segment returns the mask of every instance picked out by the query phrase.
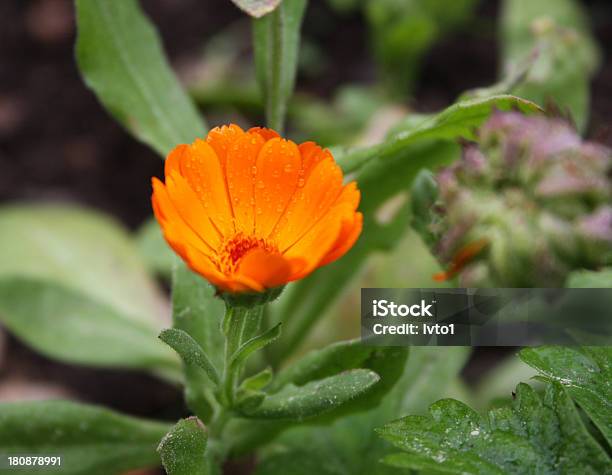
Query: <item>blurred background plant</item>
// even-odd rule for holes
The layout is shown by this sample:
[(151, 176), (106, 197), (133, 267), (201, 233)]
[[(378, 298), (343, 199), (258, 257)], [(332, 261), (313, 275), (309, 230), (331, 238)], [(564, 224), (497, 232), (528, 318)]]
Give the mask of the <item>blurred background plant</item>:
[[(1, 1), (0, 7), (0, 157), (3, 167), (0, 184), (0, 319), (7, 330), (0, 333), (0, 399), (6, 402), (59, 397), (104, 405), (129, 414), (171, 421), (189, 414), (176, 383), (181, 377), (179, 358), (155, 339), (160, 328), (170, 325), (170, 305), (167, 292), (173, 258), (161, 240), (156, 224), (150, 221), (150, 175), (162, 176), (160, 154), (179, 141), (189, 142), (207, 127), (195, 108), (202, 110), (209, 125), (233, 121), (245, 126), (263, 124), (267, 103), (259, 88), (253, 59), (251, 20), (228, 0), (142, 0), (145, 16), (127, 0), (121, 17), (105, 17), (100, 2), (82, 0), (78, 18), (68, 0)], [(444, 270), (409, 224), (416, 197), (410, 197), (411, 182), (420, 170), (449, 164), (461, 155), (461, 142), (478, 138), (474, 131), (497, 109), (537, 112), (537, 107), (552, 104), (577, 127), (580, 136), (612, 146), (612, 7), (607, 1), (547, 0), (461, 1), (333, 0), (309, 2), (305, 12), (297, 66), (297, 88), (287, 105), (287, 135), (295, 140), (314, 140), (333, 149), (345, 172), (358, 180), (363, 194), (364, 236), (346, 259), (289, 288), (266, 315), (269, 322), (285, 319), (284, 336), (267, 354), (274, 365), (335, 340), (357, 337), (360, 286), (431, 287), (455, 282), (434, 282), (431, 276)], [(347, 438), (347, 434), (364, 433), (346, 452), (369, 454), (371, 446), (386, 447), (371, 430), (405, 413), (421, 413), (436, 399), (451, 395), (483, 410), (498, 397), (507, 398), (517, 383), (536, 373), (513, 355), (514, 349), (415, 349), (394, 394), (379, 411), (317, 430), (307, 437)], [(574, 262), (563, 273), (573, 285), (610, 286), (610, 272), (585, 272)], [(77, 53), (83, 77), (107, 108), (140, 143), (119, 126), (84, 85), (74, 60), (75, 20), (82, 30)], [(356, 458), (351, 469), (329, 455), (342, 473), (372, 473), (370, 462)], [(294, 447), (306, 436), (299, 429), (288, 433), (282, 447)], [(227, 469), (228, 473), (250, 473), (253, 457)], [(144, 439), (158, 440), (165, 427), (151, 426)], [(116, 29), (118, 44), (102, 40), (109, 25)], [(277, 454), (273, 445), (261, 456), (274, 465)], [(172, 68), (167, 63), (152, 25), (158, 28)], [(150, 111), (156, 108), (169, 118), (166, 124)], [(135, 66), (127, 77), (122, 55)], [(98, 66), (109, 58), (115, 60), (107, 70)], [(134, 450), (134, 459), (152, 457)], [(143, 101), (141, 84), (150, 89)]]

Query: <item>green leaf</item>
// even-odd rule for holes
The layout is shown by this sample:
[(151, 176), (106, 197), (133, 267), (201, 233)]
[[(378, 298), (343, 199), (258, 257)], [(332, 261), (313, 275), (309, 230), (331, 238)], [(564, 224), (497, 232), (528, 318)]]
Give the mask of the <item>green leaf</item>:
[(280, 337), (282, 324), (280, 323), (265, 332), (248, 340), (241, 345), (231, 357), (230, 364), (233, 368), (239, 368), (244, 364), (251, 354), (267, 346)]
[(569, 276), (565, 287), (572, 288), (612, 288), (612, 268), (608, 267), (598, 271), (573, 271)]
[(433, 473), (462, 474), (585, 473), (607, 473), (612, 467), (609, 457), (586, 430), (573, 403), (561, 385), (555, 383), (548, 386), (542, 397), (528, 385), (520, 384), (516, 390), (516, 396), (511, 406), (490, 411), (486, 417), (481, 416), (461, 402), (451, 399), (440, 400), (432, 405), (427, 416), (409, 416), (390, 423), (377, 431), (381, 436), (405, 452), (388, 456), (383, 459), (384, 463), (397, 467)]
[[(206, 354), (215, 368), (223, 368), (224, 362), (223, 358), (225, 341), (221, 328), (221, 323), (225, 310), (224, 302), (215, 296), (215, 289), (201, 277), (191, 271), (181, 262), (177, 262), (173, 273), (172, 286), (173, 324), (174, 328), (184, 331), (193, 338)], [(186, 400), (190, 407), (202, 421), (207, 422), (210, 415), (210, 406), (208, 402), (213, 388), (206, 374), (196, 367), (189, 366), (185, 368), (186, 380)]]
[(303, 385), (311, 381), (331, 376), (346, 370), (358, 368), (376, 351), (376, 347), (363, 345), (359, 339), (355, 339), (332, 344), (322, 349), (312, 351), (296, 362), (290, 365), (276, 376), (269, 390), (275, 391), (287, 384)]
[(21, 339), (48, 356), (74, 363), (147, 369), (164, 368), (172, 379), (177, 379), (178, 361), (162, 344), (151, 339), (167, 321), (167, 306), (157, 287), (148, 274), (127, 232), (108, 217), (76, 207), (20, 205), (0, 208), (0, 276), (3, 298), (0, 304), (0, 320)]
[(153, 328), (160, 328), (167, 320), (168, 311), (161, 293), (147, 272), (127, 231), (112, 218), (94, 211), (74, 206), (62, 205), (13, 205), (0, 207), (0, 276), (25, 276), (48, 280), (64, 285), (103, 303), (108, 304), (130, 318), (151, 324)]
[(164, 239), (159, 225), (155, 218), (150, 218), (141, 225), (134, 237), (136, 245), (143, 261), (150, 272), (157, 273), (166, 278), (170, 278), (176, 259), (175, 255)]
[(273, 441), (275, 450), (265, 451), (256, 472), (257, 475), (298, 475), (314, 473), (321, 475), (392, 475), (398, 473), (396, 469), (379, 463), (379, 459), (390, 452), (389, 444), (377, 436), (373, 430), (401, 414), (426, 410), (427, 402), (448, 395), (451, 384), (461, 369), (469, 353), (468, 347), (413, 347), (401, 378), (376, 408), (337, 419), (330, 425), (314, 429), (310, 426), (299, 425), (286, 431)]
[(205, 124), (169, 66), (156, 30), (143, 13), (136, 0), (76, 0), (77, 22), (78, 31), (76, 52), (79, 68), (85, 81), (109, 111), (136, 137), (153, 148), (164, 157), (177, 144), (191, 142), (205, 133)]
[(537, 348), (524, 348), (519, 354), (521, 359), (541, 373), (549, 380), (557, 382), (564, 386), (569, 393), (589, 416), (605, 437), (612, 447), (612, 347), (587, 347), (577, 348), (545, 346)]
[(505, 71), (512, 71), (518, 69), (530, 55), (537, 54), (536, 60), (521, 85), (513, 90), (512, 93), (544, 105), (551, 100), (564, 111), (569, 109), (580, 130), (585, 130), (588, 119), (590, 96), (590, 80), (599, 65), (599, 50), (589, 29), (587, 17), (579, 1), (572, 0), (504, 0), (502, 9), (501, 24), (502, 65)]
[(355, 369), (322, 380), (310, 382), (303, 386), (286, 385), (280, 392), (266, 397), (258, 408), (246, 416), (256, 418), (302, 420), (328, 412), (344, 404), (367, 391), (380, 380), (379, 376), (372, 371), (361, 369)]
[(257, 18), (261, 17), (273, 11), (280, 4), (282, 0), (231, 0), (236, 5), (242, 10), (251, 16)]
[(408, 354), (408, 348), (394, 347), (381, 347), (364, 345), (359, 339), (331, 344), (325, 348), (310, 353), (278, 374), (268, 391), (274, 392), (288, 384), (301, 386), (307, 383), (336, 375), (344, 371), (356, 369), (368, 369), (376, 373), (380, 379), (379, 383), (371, 390), (348, 403), (343, 406), (341, 412), (335, 411), (331, 414), (333, 418), (377, 406), (384, 395), (391, 390), (402, 374)]
[(240, 385), (240, 388), (247, 390), (260, 390), (267, 386), (271, 382), (273, 378), (273, 371), (269, 367), (255, 374), (244, 379)]
[[(57, 472), (68, 475), (112, 475), (139, 468), (158, 466), (160, 461), (155, 449), (160, 440), (169, 429), (168, 425), (122, 415), (104, 408), (64, 401), (50, 401), (46, 402), (0, 403), (0, 451), (4, 455), (33, 454), (61, 456), (61, 468)], [(0, 473), (14, 473), (14, 470), (4, 469)]]
[(102, 367), (106, 366), (167, 371), (171, 379), (178, 379), (178, 361), (155, 339), (156, 331), (143, 323), (129, 318), (109, 307), (73, 290), (52, 282), (20, 277), (0, 277), (0, 320), (11, 332), (42, 353), (62, 361)]
[(197, 366), (204, 370), (212, 382), (218, 386), (220, 379), (218, 372), (204, 351), (196, 341), (188, 334), (182, 330), (173, 328), (162, 331), (159, 338), (175, 350), (186, 364)]
[(208, 462), (205, 456), (207, 444), (208, 436), (206, 428), (197, 417), (192, 417), (180, 420), (162, 439), (157, 449), (160, 455), (164, 467), (168, 475), (206, 475), (209, 473), (208, 466)]
[(470, 99), (453, 104), (443, 111), (415, 125), (409, 121), (409, 127), (403, 130), (400, 128), (381, 144), (351, 151), (337, 157), (337, 161), (346, 173), (355, 171), (370, 161), (383, 161), (396, 154), (410, 144), (427, 139), (436, 139), (455, 140), (459, 138), (473, 139), (476, 128), (483, 124), (494, 109), (503, 110), (509, 110), (515, 108), (525, 113), (534, 113), (542, 111), (538, 105), (530, 101), (511, 95), (498, 95), (485, 98)]
[(293, 92), (297, 67), (300, 41), (300, 29), (304, 12), (306, 7), (306, 0), (284, 0), (274, 11), (260, 19), (254, 20), (253, 25), (255, 62), (257, 78), (264, 97), (267, 125), (282, 134), (289, 100)]

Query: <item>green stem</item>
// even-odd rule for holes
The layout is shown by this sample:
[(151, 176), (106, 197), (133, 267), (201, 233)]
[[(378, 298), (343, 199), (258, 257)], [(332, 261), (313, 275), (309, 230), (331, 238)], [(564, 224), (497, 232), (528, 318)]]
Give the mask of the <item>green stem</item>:
[(268, 127), (272, 128), (282, 135), (284, 127), (284, 122), (286, 111), (286, 99), (285, 95), (286, 85), (283, 84), (283, 36), (282, 31), (283, 27), (282, 8), (282, 4), (269, 14), (268, 27), (268, 47), (270, 51), (269, 57), (268, 68), (270, 69), (269, 82), (266, 93), (266, 115)]
[(235, 395), (237, 383), (242, 368), (238, 367), (232, 367), (231, 362), (232, 358), (241, 345), (259, 333), (263, 311), (263, 305), (258, 305), (251, 308), (233, 307), (226, 305), (226, 314), (223, 321), (223, 330), (225, 337), (224, 370), (221, 388), (221, 402), (227, 409), (231, 409), (235, 402)]

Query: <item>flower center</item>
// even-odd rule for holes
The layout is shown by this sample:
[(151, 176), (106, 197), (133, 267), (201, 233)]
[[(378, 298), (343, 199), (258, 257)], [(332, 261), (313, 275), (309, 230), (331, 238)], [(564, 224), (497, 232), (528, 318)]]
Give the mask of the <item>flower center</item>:
[(254, 249), (258, 248), (270, 253), (278, 253), (276, 246), (263, 239), (245, 235), (242, 233), (238, 233), (223, 244), (218, 255), (218, 266), (221, 272), (227, 274), (231, 274), (238, 268), (239, 262), (247, 253)]

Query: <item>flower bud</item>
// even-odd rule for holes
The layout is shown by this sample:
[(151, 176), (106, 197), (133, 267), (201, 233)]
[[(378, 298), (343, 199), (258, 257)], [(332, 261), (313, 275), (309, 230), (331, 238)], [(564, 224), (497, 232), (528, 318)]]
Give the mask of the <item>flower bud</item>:
[[(460, 161), (440, 172), (436, 178), (437, 195), (428, 189), (429, 203), (423, 203), (423, 180), (416, 180), (413, 187), (415, 211), (413, 221), (414, 227), (424, 238), (440, 261), (447, 266), (447, 271), (435, 277), (441, 281), (458, 275), (463, 287), (562, 287), (568, 274), (573, 269), (596, 269), (612, 262), (612, 152), (605, 147), (583, 141), (566, 121), (538, 116), (525, 116), (515, 112), (496, 112), (479, 131), (477, 144), (466, 145)], [(422, 203), (427, 209), (416, 210)]]

